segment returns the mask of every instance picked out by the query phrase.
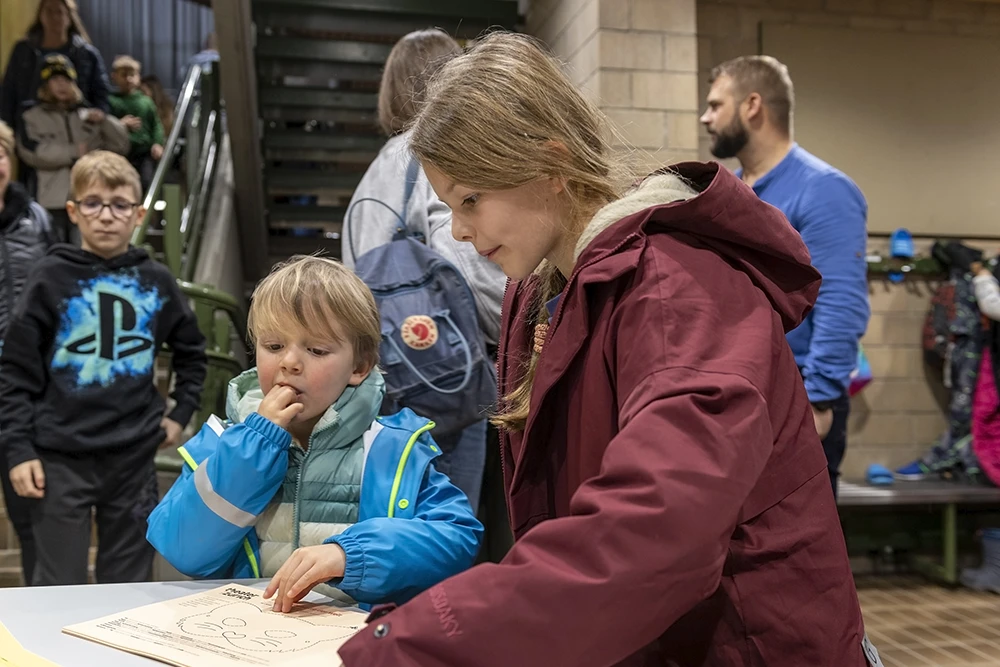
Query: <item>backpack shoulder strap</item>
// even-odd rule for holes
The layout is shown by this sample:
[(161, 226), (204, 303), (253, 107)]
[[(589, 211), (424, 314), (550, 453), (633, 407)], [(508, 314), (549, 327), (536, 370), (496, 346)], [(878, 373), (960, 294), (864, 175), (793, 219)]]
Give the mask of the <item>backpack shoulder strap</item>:
[(408, 208), (419, 174), (420, 164), (414, 155), (411, 154), (410, 160), (407, 167), (405, 178), (405, 189), (402, 214), (405, 219), (406, 217)]
[(406, 218), (408, 206), (419, 174), (420, 165), (415, 156), (411, 155), (405, 175), (404, 197), (402, 211), (398, 212), (390, 206), (381, 200), (373, 197), (367, 197), (356, 200), (350, 206), (345, 216), (344, 227), (350, 230), (349, 239), (350, 252), (356, 262), (358, 259), (352, 225), (354, 209), (362, 202), (371, 202), (379, 205), (391, 212), (400, 223), (393, 235), (392, 240), (397, 240), (410, 235)]

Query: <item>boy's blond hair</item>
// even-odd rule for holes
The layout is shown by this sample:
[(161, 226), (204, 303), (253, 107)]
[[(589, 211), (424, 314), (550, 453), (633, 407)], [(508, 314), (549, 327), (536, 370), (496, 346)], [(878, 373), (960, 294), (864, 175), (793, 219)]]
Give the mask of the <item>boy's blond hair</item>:
[(15, 142), (15, 137), (13, 132), (9, 125), (2, 121), (0, 121), (0, 146), (6, 153), (9, 159), (13, 160), (14, 156)]
[(248, 319), (248, 328), (251, 345), (263, 336), (297, 327), (302, 331), (340, 343), (349, 342), (353, 347), (356, 365), (365, 364), (372, 370), (377, 365), (381, 331), (380, 317), (373, 295), (366, 285), (351, 271), (338, 261), (322, 257), (297, 255), (274, 267), (271, 273), (259, 283), (253, 293)]
[(142, 189), (139, 174), (126, 158), (116, 153), (102, 150), (88, 152), (76, 162), (71, 172), (71, 199), (78, 199), (85, 190), (96, 183), (113, 190), (124, 186), (131, 187), (135, 194), (136, 203), (141, 203), (142, 197)]
[(127, 55), (119, 55), (114, 60), (112, 66), (112, 72), (117, 72), (121, 70), (128, 70), (130, 71), (141, 72), (141, 63), (131, 56)]

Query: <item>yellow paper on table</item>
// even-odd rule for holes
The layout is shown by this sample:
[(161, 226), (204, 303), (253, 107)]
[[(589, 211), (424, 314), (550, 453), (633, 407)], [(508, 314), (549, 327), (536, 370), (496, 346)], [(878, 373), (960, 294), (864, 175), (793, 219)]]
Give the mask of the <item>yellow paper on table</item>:
[(1, 622), (0, 625), (0, 667), (60, 667), (54, 663), (29, 652), (21, 646)]

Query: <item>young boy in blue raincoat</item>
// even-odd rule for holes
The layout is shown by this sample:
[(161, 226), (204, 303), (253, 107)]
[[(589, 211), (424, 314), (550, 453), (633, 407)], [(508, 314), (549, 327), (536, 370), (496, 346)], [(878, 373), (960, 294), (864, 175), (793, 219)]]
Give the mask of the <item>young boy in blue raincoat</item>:
[(391, 417), (377, 417), (385, 389), (377, 364), (381, 331), (378, 310), (369, 289), (341, 263), (319, 257), (298, 257), (276, 268), (255, 290), (247, 324), (256, 349), (257, 367), (235, 378), (229, 386), (226, 424), (213, 417), (180, 451), (186, 469), (149, 518), (147, 540), (180, 572), (198, 578), (273, 578), (264, 596), (275, 596), (275, 610), (285, 611), (315, 587), (322, 593), (363, 603), (402, 602), (473, 564), (483, 531), (464, 494), (431, 464), (440, 452), (428, 433), (434, 424), (405, 409)]

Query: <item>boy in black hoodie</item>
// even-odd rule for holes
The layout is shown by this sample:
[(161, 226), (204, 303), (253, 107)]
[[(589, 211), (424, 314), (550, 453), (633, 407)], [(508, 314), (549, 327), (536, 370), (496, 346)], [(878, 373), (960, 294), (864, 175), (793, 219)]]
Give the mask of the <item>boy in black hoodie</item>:
[[(146, 519), (159, 498), (153, 459), (158, 446), (173, 446), (198, 405), (206, 369), (205, 342), (193, 314), (170, 272), (130, 243), (131, 234), (144, 215), (138, 174), (122, 155), (96, 150), (78, 160), (71, 173), (72, 200), (66, 203), (71, 220), (79, 227), (83, 248), (56, 244), (33, 270), (10, 323), (0, 361), (0, 450), (5, 456), (13, 489), (21, 497), (39, 499), (33, 529), (37, 550), (34, 585), (86, 584), (92, 508), (96, 508), (99, 548), (95, 573), (100, 583), (143, 581), (150, 577), (154, 550), (145, 540)], [(164, 342), (172, 349), (176, 407), (164, 417), (164, 403), (154, 385), (155, 356)]]

